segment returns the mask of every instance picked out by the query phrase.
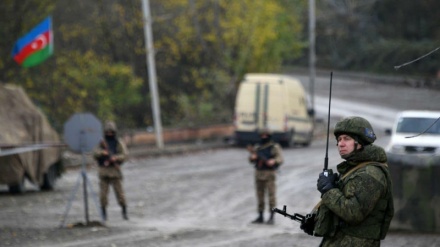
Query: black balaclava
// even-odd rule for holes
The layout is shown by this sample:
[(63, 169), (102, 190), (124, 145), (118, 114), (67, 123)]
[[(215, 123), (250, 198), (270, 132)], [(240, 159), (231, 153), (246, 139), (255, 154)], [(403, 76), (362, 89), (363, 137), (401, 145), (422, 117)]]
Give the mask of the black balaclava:
[(270, 142), (271, 138), (271, 136), (270, 135), (266, 135), (266, 137), (261, 137), (260, 142), (261, 144), (265, 144), (269, 142)]
[(107, 142), (108, 146), (110, 152), (114, 154), (115, 152), (116, 154), (117, 144), (116, 133), (113, 132), (113, 134), (105, 134), (105, 141)]

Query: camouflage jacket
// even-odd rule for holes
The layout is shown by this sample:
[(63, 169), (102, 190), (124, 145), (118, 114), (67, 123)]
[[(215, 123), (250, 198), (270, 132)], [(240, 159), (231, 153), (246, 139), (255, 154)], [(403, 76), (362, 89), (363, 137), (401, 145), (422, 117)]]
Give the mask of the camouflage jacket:
[(126, 159), (128, 155), (128, 151), (124, 143), (119, 139), (117, 141), (116, 152), (110, 155), (116, 159), (116, 163), (106, 163), (106, 160), (110, 157), (107, 155), (105, 155), (105, 151), (109, 150), (103, 140), (100, 144), (94, 151), (93, 155), (99, 166), (99, 172), (98, 170), (99, 177), (107, 177), (122, 178), (122, 174), (120, 168)]
[[(282, 148), (279, 144), (272, 141), (269, 142), (269, 143), (261, 145), (259, 144), (255, 145), (254, 150), (253, 148), (254, 152), (258, 155), (256, 160), (250, 160), (250, 162), (254, 163), (257, 170), (276, 170), (283, 162)], [(276, 164), (275, 165), (271, 167), (266, 165), (265, 161), (269, 160), (267, 159), (275, 159)]]
[(387, 160), (385, 152), (382, 148), (374, 145), (368, 145), (361, 151), (353, 154), (337, 166), (338, 171), (342, 176), (361, 163), (368, 162), (366, 166), (363, 166), (337, 182), (336, 188), (330, 190), (322, 196), (322, 203), (319, 211), (327, 211), (326, 217), (330, 218), (331, 223), (334, 227), (326, 234), (324, 234), (323, 246), (379, 246), (381, 239), (385, 238), (390, 223), (394, 213), (391, 178), (387, 166), (384, 164)]

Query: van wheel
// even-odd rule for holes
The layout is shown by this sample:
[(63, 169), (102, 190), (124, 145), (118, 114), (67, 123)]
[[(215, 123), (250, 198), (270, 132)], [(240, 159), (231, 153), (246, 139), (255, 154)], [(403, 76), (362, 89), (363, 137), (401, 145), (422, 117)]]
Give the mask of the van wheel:
[(25, 192), (24, 176), (22, 180), (19, 184), (13, 184), (8, 185), (9, 189), (9, 192), (12, 194), (21, 194)]
[(43, 190), (52, 190), (54, 189), (57, 177), (56, 167), (53, 164), (43, 176), (43, 183), (40, 188)]

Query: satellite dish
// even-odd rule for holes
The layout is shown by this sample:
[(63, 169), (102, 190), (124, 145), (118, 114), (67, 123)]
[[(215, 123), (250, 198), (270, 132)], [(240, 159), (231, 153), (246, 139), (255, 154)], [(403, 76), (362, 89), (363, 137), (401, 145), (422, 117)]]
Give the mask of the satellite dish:
[(71, 150), (78, 153), (88, 152), (92, 151), (101, 140), (103, 135), (101, 122), (91, 113), (76, 113), (70, 117), (68, 121), (64, 125), (64, 137), (65, 141)]

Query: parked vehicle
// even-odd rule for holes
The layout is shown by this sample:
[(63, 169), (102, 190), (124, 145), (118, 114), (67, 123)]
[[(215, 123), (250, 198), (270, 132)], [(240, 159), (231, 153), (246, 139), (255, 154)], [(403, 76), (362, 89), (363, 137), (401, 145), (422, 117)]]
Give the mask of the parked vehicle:
[(60, 138), (58, 134), (49, 123), (46, 117), (39, 108), (35, 106), (22, 88), (11, 85), (0, 85), (0, 92), (0, 184), (8, 186), (10, 192), (15, 193), (21, 193), (25, 191), (24, 183), (26, 179), (43, 190), (53, 190), (56, 180), (61, 174), (63, 170), (61, 159)]
[(234, 122), (235, 128), (235, 139), (238, 145), (243, 145), (257, 142), (259, 140), (258, 133), (260, 129), (269, 129), (272, 133), (272, 138), (277, 142), (284, 146), (292, 146), (296, 144), (307, 146), (312, 143), (314, 125), (313, 122), (313, 111), (308, 109), (307, 96), (303, 87), (299, 80), (291, 76), (276, 74), (258, 74), (246, 74), (244, 80), (240, 83), (236, 98)]
[(395, 154), (413, 154), (440, 155), (440, 111), (417, 111), (413, 110), (411, 111), (403, 111), (398, 114), (392, 130), (388, 130), (388, 132), (391, 136), (390, 142), (386, 148), (387, 152)]

